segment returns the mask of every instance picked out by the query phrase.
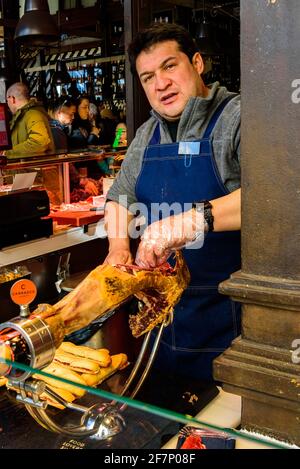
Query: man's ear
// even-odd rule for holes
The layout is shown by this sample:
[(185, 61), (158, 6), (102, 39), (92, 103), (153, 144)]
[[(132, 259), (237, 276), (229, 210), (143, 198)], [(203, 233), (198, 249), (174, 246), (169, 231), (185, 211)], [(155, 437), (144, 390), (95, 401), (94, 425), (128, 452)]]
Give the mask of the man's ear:
[(203, 73), (204, 69), (204, 62), (200, 53), (198, 52), (196, 52), (193, 57), (192, 59), (192, 63), (195, 69), (200, 76)]

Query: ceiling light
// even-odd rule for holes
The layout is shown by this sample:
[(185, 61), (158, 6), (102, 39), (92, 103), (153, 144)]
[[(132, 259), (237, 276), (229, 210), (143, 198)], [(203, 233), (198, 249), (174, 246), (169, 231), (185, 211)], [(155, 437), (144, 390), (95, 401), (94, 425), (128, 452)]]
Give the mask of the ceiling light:
[(1, 57), (0, 60), (0, 80), (3, 81), (8, 80), (8, 76), (7, 69), (6, 61), (5, 57)]
[(20, 19), (17, 25), (15, 33), (15, 40), (21, 44), (28, 46), (33, 46), (37, 47), (46, 46), (51, 43), (59, 41), (59, 31), (54, 19), (50, 13), (48, 2), (47, 0), (25, 0), (25, 10), (24, 14)]
[(52, 83), (54, 86), (59, 85), (69, 84), (72, 81), (67, 69), (66, 62), (59, 60), (58, 60), (56, 64), (56, 69), (53, 75), (52, 79)]

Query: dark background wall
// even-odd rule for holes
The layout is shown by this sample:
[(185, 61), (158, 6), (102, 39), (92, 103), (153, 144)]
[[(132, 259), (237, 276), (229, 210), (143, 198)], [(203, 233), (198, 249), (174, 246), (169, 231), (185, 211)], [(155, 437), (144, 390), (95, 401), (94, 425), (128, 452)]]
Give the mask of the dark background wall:
[[(226, 0), (219, 2), (212, 0), (173, 0), (163, 1), (141, 0), (96, 0), (90, 7), (83, 7), (81, 1), (70, 2), (62, 0), (58, 2), (59, 9), (54, 16), (60, 31), (60, 38), (56, 44), (39, 48), (27, 46), (18, 46), (14, 40), (14, 33), (19, 17), (18, 1), (0, 0), (2, 33), (3, 37), (0, 58), (4, 58), (7, 72), (6, 81), (7, 85), (21, 79), (29, 84), (31, 93), (47, 101), (53, 96), (52, 78), (58, 58), (65, 61), (70, 72), (80, 85), (80, 91), (85, 88), (87, 93), (105, 102), (106, 106), (127, 107), (128, 141), (132, 139), (137, 127), (149, 117), (149, 107), (138, 82), (131, 74), (126, 57), (127, 46), (137, 31), (155, 21), (177, 22), (187, 28), (195, 38), (206, 61), (206, 67), (204, 78), (207, 83), (217, 80), (235, 92), (240, 89), (240, 41), (239, 0)], [(205, 37), (200, 37), (203, 22), (205, 22)]]

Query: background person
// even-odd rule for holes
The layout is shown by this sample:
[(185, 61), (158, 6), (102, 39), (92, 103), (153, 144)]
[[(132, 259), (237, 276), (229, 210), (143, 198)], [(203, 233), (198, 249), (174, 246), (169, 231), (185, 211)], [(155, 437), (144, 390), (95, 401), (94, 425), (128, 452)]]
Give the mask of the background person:
[(21, 82), (17, 82), (8, 88), (6, 97), (8, 106), (13, 116), (10, 123), (12, 142), (12, 150), (6, 150), (4, 153), (7, 158), (11, 158), (31, 156), (54, 152), (54, 145), (49, 123), (48, 115), (42, 105), (37, 102), (35, 98), (30, 98), (28, 87)]
[(115, 133), (115, 137), (114, 142), (118, 136), (117, 148), (118, 147), (127, 147), (127, 127), (125, 122), (119, 122), (116, 127)]
[[(100, 129), (96, 127), (90, 119), (90, 103), (88, 97), (82, 95), (77, 102), (77, 110), (72, 126), (71, 132), (68, 136), (68, 143), (70, 151), (87, 149), (91, 145), (99, 146), (99, 141)], [(101, 182), (101, 178), (105, 175), (110, 173), (108, 165), (102, 161), (92, 160), (84, 163), (75, 163), (76, 170), (80, 172), (80, 170), (83, 166), (87, 168), (87, 177), (94, 180)], [(87, 194), (83, 194), (84, 198)]]
[(68, 144), (67, 129), (72, 123), (74, 119), (76, 108), (72, 99), (63, 97), (60, 97), (51, 105), (48, 111), (50, 118), (50, 126), (54, 143), (56, 153), (63, 152), (68, 152)]
[[(49, 111), (48, 111), (51, 118), (50, 125), (55, 145), (56, 153), (68, 153), (68, 139), (67, 134), (69, 126), (72, 124), (76, 110), (73, 99), (71, 98), (59, 97), (50, 107)], [(95, 196), (100, 194), (102, 190), (102, 182), (88, 177), (87, 174), (83, 176), (80, 172), (80, 168), (76, 168), (75, 163), (69, 163), (70, 191), (70, 202), (78, 202), (86, 199), (90, 196)]]
[[(5, 157), (9, 159), (31, 157), (35, 156), (50, 155), (55, 153), (54, 143), (50, 127), (48, 114), (41, 104), (34, 98), (30, 98), (28, 87), (24, 83), (18, 82), (8, 88), (6, 97), (8, 106), (13, 115), (10, 124), (12, 143), (12, 149), (4, 151)], [(60, 174), (57, 166), (50, 165), (46, 168), (42, 168), (34, 181), (45, 186), (51, 203), (58, 204), (62, 201)], [(16, 169), (14, 173), (19, 172)]]
[(99, 145), (99, 140), (100, 130), (90, 121), (89, 108), (90, 103), (88, 97), (82, 96), (78, 99), (77, 106), (77, 111), (74, 118), (72, 125), (72, 129), (70, 134), (68, 138), (69, 142), (69, 149), (84, 149), (88, 147), (88, 145)]

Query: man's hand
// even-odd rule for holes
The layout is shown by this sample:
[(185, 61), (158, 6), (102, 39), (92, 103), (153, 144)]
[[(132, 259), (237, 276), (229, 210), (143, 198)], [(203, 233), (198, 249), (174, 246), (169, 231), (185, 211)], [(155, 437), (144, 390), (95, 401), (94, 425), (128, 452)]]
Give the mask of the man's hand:
[(99, 138), (99, 137), (101, 130), (102, 129), (100, 129), (95, 126), (93, 126), (91, 130), (90, 134), (92, 134)]
[[(192, 209), (181, 214), (166, 218), (147, 227), (144, 233), (139, 247), (137, 252), (136, 263), (144, 268), (153, 267), (163, 264), (168, 258), (172, 250), (182, 248), (188, 243), (193, 241), (196, 237), (200, 242), (204, 240), (205, 225), (204, 220), (204, 214), (196, 211)], [(219, 232), (240, 230), (241, 226), (241, 188), (225, 196), (210, 201), (212, 204), (212, 214), (214, 218), (214, 231)]]
[(116, 249), (110, 250), (105, 260), (104, 259), (104, 264), (116, 265), (117, 264), (133, 264), (133, 258), (131, 254), (130, 250), (123, 248), (118, 248), (120, 249)]
[(181, 249), (188, 243), (190, 243), (196, 239), (200, 238), (204, 239), (204, 218), (203, 213), (191, 210), (164, 219), (153, 223), (147, 227), (143, 234), (142, 239), (137, 252), (136, 263), (142, 267), (147, 268), (155, 267), (164, 263), (168, 258), (172, 250)]
[(104, 263), (112, 265), (119, 264), (133, 264), (133, 259), (130, 250), (130, 243), (128, 233), (128, 226), (133, 217), (126, 208), (113, 201), (108, 201), (105, 207), (105, 229), (106, 229), (109, 241), (109, 252), (104, 262)]

